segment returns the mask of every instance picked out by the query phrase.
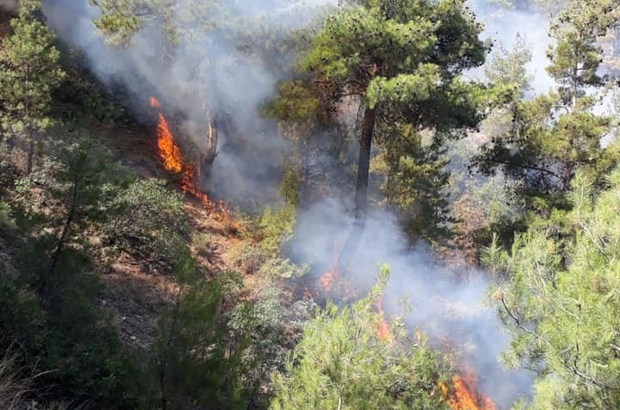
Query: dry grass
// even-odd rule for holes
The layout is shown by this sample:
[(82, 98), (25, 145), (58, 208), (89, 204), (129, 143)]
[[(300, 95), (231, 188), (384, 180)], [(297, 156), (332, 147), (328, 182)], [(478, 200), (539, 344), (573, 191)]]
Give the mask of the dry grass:
[(19, 364), (19, 356), (13, 348), (7, 348), (2, 354), (0, 358), (0, 409), (7, 410), (15, 410), (24, 408), (24, 396), (31, 391), (31, 380), (25, 376), (24, 371)]
[[(98, 303), (112, 311), (122, 340), (129, 347), (137, 349), (149, 349), (157, 333), (157, 322), (162, 312), (170, 305), (176, 284), (169, 271), (165, 272), (143, 260), (137, 255), (110, 253), (102, 249), (101, 259), (97, 263), (100, 276), (105, 286)], [(187, 193), (182, 210), (189, 226), (188, 244), (199, 265), (208, 273), (213, 274), (227, 270), (234, 270), (248, 274), (243, 262), (247, 257), (247, 250), (251, 242), (246, 221), (238, 221), (235, 215), (224, 207), (224, 203), (218, 203), (214, 212), (204, 209), (199, 201)], [(157, 152), (155, 134), (141, 129), (101, 128), (96, 130), (116, 158), (142, 178), (165, 177)], [(0, 251), (0, 270), (16, 278), (17, 272), (12, 268), (10, 252)], [(88, 233), (93, 249), (101, 246), (100, 239)], [(22, 154), (11, 162), (23, 162)], [(0, 410), (5, 410), (4, 403), (0, 402)], [(0, 236), (0, 249), (5, 245)], [(51, 209), (39, 209), (43, 212), (51, 212)]]
[[(145, 269), (144, 262), (131, 255), (123, 254), (115, 256), (101, 276), (105, 286), (100, 303), (114, 312), (118, 328), (123, 342), (128, 346), (139, 349), (149, 349), (157, 333), (158, 319), (160, 315), (172, 302), (172, 296), (176, 290), (176, 284), (168, 272), (160, 272), (156, 269)], [(214, 274), (227, 270), (235, 270), (249, 276), (243, 263), (244, 257), (251, 242), (246, 236), (243, 225), (238, 230), (230, 231), (230, 217), (224, 220), (202, 208), (199, 202), (187, 200), (183, 207), (183, 212), (188, 221), (189, 228), (188, 237), (188, 244), (197, 262), (207, 273)]]
[(56, 402), (48, 403), (44, 405), (34, 399), (37, 393), (33, 387), (35, 379), (47, 373), (47, 372), (32, 376), (27, 374), (27, 369), (20, 364), (20, 357), (19, 350), (14, 346), (9, 345), (0, 355), (0, 410), (67, 410), (70, 408), (74, 410), (86, 410), (89, 408), (87, 404)]

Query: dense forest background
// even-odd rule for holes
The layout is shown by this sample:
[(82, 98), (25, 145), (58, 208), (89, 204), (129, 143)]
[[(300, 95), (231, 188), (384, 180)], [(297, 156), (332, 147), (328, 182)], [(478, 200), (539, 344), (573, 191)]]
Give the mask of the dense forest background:
[(620, 175), (618, 73), (620, 4), (613, 0), (317, 0), (298, 2), (291, 0), (0, 0), (0, 409), (452, 409), (620, 409)]

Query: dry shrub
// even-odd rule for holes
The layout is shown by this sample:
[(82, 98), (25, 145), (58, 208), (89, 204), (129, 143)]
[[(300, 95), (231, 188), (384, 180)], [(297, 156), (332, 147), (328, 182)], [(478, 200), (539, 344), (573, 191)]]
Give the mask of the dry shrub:
[(19, 357), (13, 348), (9, 347), (4, 350), (0, 357), (0, 409), (11, 410), (16, 410), (26, 408), (23, 401), (24, 397), (30, 390), (31, 383), (29, 378), (25, 376), (24, 371), (19, 365)]

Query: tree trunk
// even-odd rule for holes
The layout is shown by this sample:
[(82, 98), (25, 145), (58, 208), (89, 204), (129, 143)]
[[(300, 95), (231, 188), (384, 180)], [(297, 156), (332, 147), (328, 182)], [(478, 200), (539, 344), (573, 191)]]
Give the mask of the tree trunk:
[(358, 162), (358, 169), (356, 185), (355, 204), (355, 211), (354, 216), (356, 221), (361, 221), (365, 223), (367, 206), (367, 192), (369, 176), (369, 170), (372, 139), (375, 123), (375, 110), (367, 108), (364, 113), (360, 143), (360, 148)]
[(27, 162), (27, 175), (30, 175), (33, 169), (33, 165), (34, 157), (35, 146), (34, 139), (32, 135), (31, 136), (30, 134), (28, 143)]
[(365, 226), (367, 215), (367, 196), (369, 177), (370, 155), (371, 154), (372, 140), (376, 118), (376, 114), (375, 109), (366, 108), (364, 112), (360, 142), (360, 149), (358, 159), (358, 171), (357, 175), (355, 197), (354, 224), (352, 231), (344, 245), (339, 260), (339, 269), (346, 269), (355, 253)]
[(207, 121), (206, 144), (206, 152), (205, 156), (210, 161), (211, 165), (217, 155), (218, 135), (218, 131), (215, 119), (217, 114), (211, 112), (211, 110), (208, 106), (206, 110), (207, 116)]
[(206, 77), (212, 81), (212, 89), (209, 93), (209, 89), (204, 90), (206, 100), (203, 105), (205, 112), (206, 126), (204, 152), (202, 152), (199, 168), (199, 178), (198, 185), (201, 191), (209, 193), (211, 186), (211, 176), (214, 162), (218, 154), (217, 148), (218, 148), (219, 131), (224, 121), (223, 114), (216, 108), (217, 104), (215, 102), (219, 100), (219, 90), (217, 82), (218, 74), (216, 65), (217, 59), (213, 60), (209, 59), (206, 61), (207, 67)]
[(78, 171), (75, 171), (69, 208), (62, 231), (50, 260), (49, 268), (48, 269), (51, 274), (55, 275), (56, 268), (65, 244), (68, 238), (69, 231), (77, 210), (78, 192), (79, 188)]
[(218, 142), (218, 131), (215, 119), (216, 114), (212, 113), (211, 108), (205, 103), (206, 119), (207, 128), (205, 135), (205, 152), (202, 154), (199, 167), (199, 181), (197, 181), (201, 190), (205, 191), (209, 191), (211, 175), (213, 164), (218, 154), (217, 148)]

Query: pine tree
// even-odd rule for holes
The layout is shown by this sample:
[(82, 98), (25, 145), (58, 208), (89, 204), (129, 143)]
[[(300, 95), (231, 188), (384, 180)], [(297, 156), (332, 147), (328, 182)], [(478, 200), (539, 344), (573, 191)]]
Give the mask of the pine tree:
[(45, 25), (37, 19), (41, 10), (37, 1), (27, 1), (22, 5), (19, 17), (11, 21), (12, 33), (0, 44), (0, 119), (3, 130), (9, 135), (15, 135), (24, 139), (28, 145), (28, 156), (27, 169), (28, 173), (32, 172), (35, 141), (39, 133), (47, 129), (53, 121), (48, 114), (52, 100), (52, 93), (60, 84), (64, 77), (64, 73), (59, 65), (59, 52), (54, 46), (54, 38)]
[(616, 169), (608, 178), (609, 187), (597, 196), (593, 180), (581, 172), (577, 173), (570, 196), (573, 208), (566, 220), (571, 236), (565, 240), (560, 239), (551, 229), (532, 228), (517, 238), (510, 252), (502, 251), (495, 246), (487, 250), (485, 260), (498, 277), (498, 286), (492, 294), (502, 318), (513, 334), (512, 346), (505, 354), (505, 359), (513, 366), (519, 365), (536, 370), (539, 377), (535, 389), (533, 409), (582, 409), (586, 408), (611, 409), (620, 407), (620, 343), (618, 331), (620, 324), (620, 301), (618, 297), (620, 242), (620, 210), (617, 198), (620, 191), (620, 169)]
[(87, 399), (103, 407), (122, 407), (123, 403), (132, 408), (138, 408), (136, 401), (143, 383), (126, 383), (132, 378), (134, 382), (139, 367), (124, 350), (108, 311), (99, 304), (101, 289), (100, 277), (96, 274), (105, 266), (97, 264), (100, 249), (93, 245), (93, 238), (100, 236), (100, 229), (115, 210), (109, 204), (124, 187), (119, 184), (118, 170), (107, 151), (88, 134), (72, 133), (63, 130), (42, 143), (40, 163), (28, 176), (17, 180), (13, 200), (16, 229), (13, 244), (18, 275), (13, 278), (0, 274), (0, 288), (2, 303), (0, 325), (7, 337), (18, 342), (27, 362), (28, 371), (42, 376), (36, 379), (37, 386), (48, 391), (52, 385), (57, 400), (68, 397), (77, 402)]
[(89, 0), (90, 4), (97, 7), (101, 10), (101, 16), (94, 21), (95, 25), (104, 35), (109, 44), (126, 45), (137, 32), (149, 21), (157, 20), (170, 36), (170, 40), (175, 40), (175, 28), (173, 19), (174, 13), (174, 2), (169, 0), (125, 0), (120, 2), (115, 0)]
[[(450, 159), (449, 166), (451, 170), (449, 192), (451, 200), (451, 241), (459, 251), (459, 257), (471, 263), (477, 263), (480, 245), (488, 245), (493, 232), (499, 233), (502, 239), (510, 241), (521, 218), (521, 205), (512, 190), (514, 184), (501, 173), (490, 178), (471, 172), (472, 162), (479, 153), (480, 144), (491, 142), (502, 138), (508, 133), (513, 131), (516, 125), (513, 118), (521, 100), (530, 89), (532, 78), (527, 71), (527, 64), (531, 61), (532, 53), (531, 47), (524, 36), (517, 35), (514, 40), (513, 47), (509, 50), (502, 43), (497, 44), (484, 67), (485, 79), (495, 87), (506, 90), (505, 98), (500, 106), (492, 108), (480, 124), (480, 132), (460, 141), (448, 141), (447, 155)], [(490, 166), (495, 164), (496, 157), (485, 157), (482, 165)]]
[(349, 1), (345, 6), (328, 15), (323, 26), (312, 39), (310, 49), (301, 59), (299, 67), (302, 72), (310, 73), (312, 83), (318, 85), (322, 94), (337, 103), (346, 97), (358, 97), (363, 108), (355, 194), (355, 229), (341, 256), (341, 264), (346, 266), (365, 223), (370, 160), (373, 136), (389, 138), (390, 127), (380, 127), (384, 124), (410, 124), (416, 132), (426, 128), (446, 130), (466, 125), (474, 126), (477, 120), (474, 101), (481, 94), (471, 86), (459, 80), (458, 74), (464, 69), (482, 64), (486, 48), (478, 38), (481, 28), (460, 1), (427, 2), (423, 1)]
[(446, 239), (448, 234), (447, 225), (449, 221), (448, 206), (445, 189), (451, 174), (444, 169), (448, 162), (444, 155), (443, 139), (430, 133), (416, 133), (410, 125), (404, 127), (394, 127), (394, 131), (382, 145), (384, 151), (376, 157), (372, 171), (384, 174), (383, 182), (381, 187), (385, 197), (384, 201), (388, 208), (394, 210), (401, 221), (404, 230), (410, 240), (424, 239), (432, 243), (439, 243)]
[(450, 367), (447, 361), (440, 354), (425, 346), (423, 341), (408, 341), (400, 328), (391, 327), (387, 336), (379, 331), (383, 319), (381, 313), (377, 313), (374, 306), (381, 294), (389, 271), (384, 266), (380, 281), (367, 296), (351, 306), (339, 308), (331, 304), (317, 313), (317, 317), (308, 323), (301, 339), (286, 365), (286, 372), (274, 378), (275, 396), (269, 407), (274, 410), (311, 409), (448, 409), (445, 398), (440, 391), (440, 384), (448, 380)]
[[(610, 131), (610, 117), (593, 113), (596, 91), (585, 93), (589, 88), (602, 86), (604, 80), (597, 75), (602, 52), (596, 43), (597, 36), (602, 35), (614, 20), (598, 15), (607, 8), (595, 2), (577, 2), (560, 14), (550, 32), (558, 42), (547, 51), (551, 62), (547, 70), (558, 83), (558, 90), (529, 101), (512, 102), (510, 109), (512, 120), (502, 133), (496, 135), (483, 147), (481, 155), (476, 159), (477, 164), (485, 173), (499, 169), (520, 183), (519, 195), (528, 203), (528, 209), (548, 213), (554, 206), (569, 207), (566, 196), (576, 169), (580, 167), (587, 167), (601, 178), (612, 168), (617, 159), (613, 151), (603, 149), (600, 144), (601, 138)], [(587, 8), (592, 6), (596, 12)]]
[[(569, 111), (574, 111), (577, 107), (578, 98), (585, 95), (585, 88), (589, 86), (597, 86), (601, 84), (602, 79), (596, 74), (600, 63), (601, 48), (596, 44), (597, 37), (603, 35), (606, 28), (604, 22), (591, 12), (593, 5), (588, 2), (576, 2), (559, 15), (551, 29), (551, 36), (558, 42), (549, 48), (547, 55), (552, 64), (547, 68), (548, 73), (559, 83), (558, 91), (561, 98), (560, 103), (565, 105)], [(603, 12), (599, 8), (595, 12)]]
[(526, 65), (532, 61), (532, 46), (528, 44), (527, 37), (517, 33), (515, 38), (513, 47), (510, 51), (501, 43), (495, 48), (491, 57), (484, 67), (484, 73), (487, 80), (493, 84), (504, 84), (509, 85), (515, 89), (513, 96), (515, 100), (523, 97), (526, 92), (530, 90), (533, 77), (527, 73)]

